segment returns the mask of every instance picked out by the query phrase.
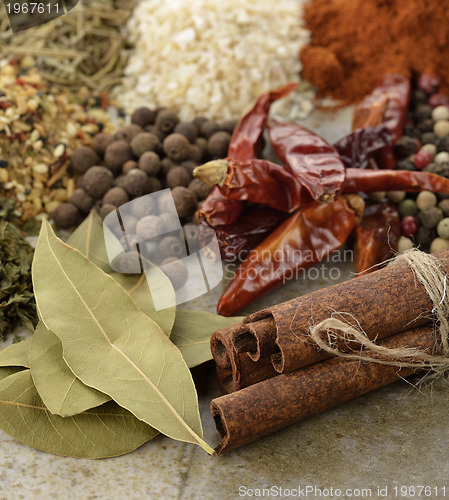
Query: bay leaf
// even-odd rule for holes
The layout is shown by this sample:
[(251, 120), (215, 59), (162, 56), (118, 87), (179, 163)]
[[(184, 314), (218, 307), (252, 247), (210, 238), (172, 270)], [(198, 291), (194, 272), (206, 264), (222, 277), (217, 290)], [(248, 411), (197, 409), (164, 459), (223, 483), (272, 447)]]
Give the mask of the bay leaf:
[[(125, 274), (113, 271), (110, 266), (106, 249), (103, 228), (103, 221), (94, 208), (89, 215), (77, 229), (72, 233), (67, 242), (72, 247), (78, 250), (92, 262), (105, 272), (111, 275), (130, 295), (139, 308), (159, 325), (166, 335), (170, 336), (175, 319), (176, 307), (172, 307), (156, 311), (147, 280), (145, 275)], [(155, 276), (160, 284), (164, 286), (164, 293), (167, 294), (167, 299), (175, 303), (175, 292), (171, 282), (165, 274), (155, 266), (150, 263), (148, 265), (156, 269), (157, 274)], [(114, 237), (110, 235), (110, 241)]]
[(28, 355), (31, 339), (32, 338), (27, 339), (13, 344), (5, 348), (0, 350), (0, 367), (16, 366), (29, 368), (29, 364)]
[(16, 366), (7, 366), (5, 367), (0, 367), (0, 381), (7, 377), (16, 373), (20, 371), (24, 370), (24, 367)]
[(32, 271), (36, 301), (44, 324), (61, 339), (65, 360), (72, 372), (85, 384), (107, 394), (121, 406), (132, 412), (135, 416), (168, 436), (178, 440), (198, 444), (209, 453), (213, 453), (212, 448), (203, 441), (196, 390), (189, 370), (180, 353), (154, 321), (142, 313), (122, 287), (80, 253), (66, 245), (55, 236), (48, 222), (44, 219), (36, 248)]
[(170, 339), (180, 350), (188, 367), (192, 368), (212, 359), (212, 355), (210, 349), (210, 337), (214, 331), (239, 323), (243, 320), (243, 317), (225, 317), (205, 311), (182, 310), (178, 310)]
[(51, 413), (59, 415), (63, 417), (72, 416), (98, 406), (110, 400), (110, 397), (82, 383), (73, 373), (64, 361), (62, 344), (59, 338), (40, 322), (37, 327), (33, 336), (29, 353), (29, 358), (32, 377), (37, 390), (45, 405)]
[(30, 370), (28, 369), (11, 375), (0, 381), (0, 428), (18, 440), (40, 450), (60, 455), (91, 459), (118, 456), (129, 452), (137, 448), (157, 434), (151, 427), (142, 422), (125, 409), (112, 402), (107, 403), (99, 407), (75, 416), (65, 418), (51, 413), (44, 405), (33, 383)]

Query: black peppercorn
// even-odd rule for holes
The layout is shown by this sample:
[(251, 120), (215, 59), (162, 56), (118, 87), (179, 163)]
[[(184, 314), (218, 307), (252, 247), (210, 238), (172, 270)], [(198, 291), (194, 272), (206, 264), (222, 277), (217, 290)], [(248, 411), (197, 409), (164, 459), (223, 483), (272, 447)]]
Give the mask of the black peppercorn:
[(82, 219), (81, 215), (77, 207), (71, 203), (61, 203), (56, 209), (52, 215), (54, 222), (58, 228), (63, 229), (69, 229), (79, 224)]
[(436, 144), (437, 142), (437, 136), (432, 132), (424, 132), (421, 136), (420, 140), (421, 144)]
[(135, 156), (140, 157), (144, 153), (148, 151), (157, 151), (160, 147), (160, 142), (159, 138), (155, 135), (147, 132), (144, 132), (134, 137), (131, 143), (132, 152), (133, 152)]
[(413, 113), (414, 120), (418, 122), (426, 119), (431, 118), (433, 109), (430, 105), (426, 104), (421, 104), (417, 105)]
[(167, 156), (174, 161), (178, 163), (186, 159), (189, 153), (190, 148), (190, 144), (187, 138), (182, 135), (177, 133), (173, 133), (168, 136), (164, 139), (163, 145), (163, 149)]
[(188, 186), (191, 179), (191, 175), (184, 167), (180, 166), (176, 166), (171, 169), (168, 173), (166, 177), (167, 185), (168, 187), (173, 188), (177, 186)]
[(397, 164), (397, 170), (404, 170), (415, 171), (416, 169), (416, 167), (413, 161), (409, 159), (402, 159), (404, 160), (400, 160)]
[(124, 179), (124, 187), (128, 193), (132, 196), (141, 196), (150, 193), (151, 189), (151, 183), (146, 173), (139, 169), (132, 169), (126, 175)]
[(147, 107), (140, 107), (135, 110), (132, 114), (131, 118), (131, 122), (140, 126), (141, 127), (145, 128), (146, 126), (154, 124), (155, 119), (157, 114), (156, 110), (153, 110)]
[(81, 213), (88, 213), (92, 208), (95, 202), (94, 198), (88, 194), (85, 190), (81, 188), (76, 188), (72, 194), (69, 199), (69, 202), (78, 208)]
[(86, 192), (93, 197), (97, 199), (101, 198), (112, 186), (114, 181), (114, 177), (111, 171), (105, 167), (99, 166), (93, 166), (84, 174), (83, 181), (83, 187)]
[(114, 173), (118, 173), (124, 164), (128, 161), (133, 159), (132, 151), (129, 144), (126, 141), (120, 140), (112, 143), (106, 148), (105, 157), (105, 162), (107, 167)]
[(83, 174), (91, 167), (99, 163), (99, 158), (96, 152), (91, 148), (87, 146), (81, 146), (73, 151), (71, 159), (71, 163), (73, 170), (76, 174)]
[(155, 125), (165, 134), (168, 134), (172, 132), (179, 121), (177, 114), (169, 110), (163, 109), (158, 114), (155, 121)]
[(399, 159), (405, 158), (417, 152), (419, 148), (419, 144), (416, 138), (406, 136), (402, 136), (394, 145), (394, 150), (395, 156)]

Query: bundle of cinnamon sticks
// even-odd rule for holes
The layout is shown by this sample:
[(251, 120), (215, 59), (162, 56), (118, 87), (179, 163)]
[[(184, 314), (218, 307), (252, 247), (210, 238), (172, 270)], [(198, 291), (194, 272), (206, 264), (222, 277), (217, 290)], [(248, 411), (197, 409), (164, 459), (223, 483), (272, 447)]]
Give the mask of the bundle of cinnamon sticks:
[[(377, 271), (294, 299), (247, 316), (240, 324), (215, 332), (211, 339), (211, 348), (216, 364), (220, 387), (224, 395), (211, 401), (211, 409), (221, 441), (216, 450), (217, 455), (238, 447), (292, 424), (416, 372), (414, 368), (354, 360), (334, 356), (317, 345), (310, 335), (311, 327), (336, 315), (350, 326), (360, 330), (379, 345), (392, 349), (407, 348), (420, 349), (434, 355), (441, 354), (441, 347), (434, 330), (434, 305), (424, 286), (406, 262), (400, 262)], [(449, 250), (434, 254), (444, 274), (449, 272)], [(335, 340), (340, 352), (361, 349), (360, 345), (354, 347), (347, 339)], [(445, 298), (445, 289), (440, 294)]]

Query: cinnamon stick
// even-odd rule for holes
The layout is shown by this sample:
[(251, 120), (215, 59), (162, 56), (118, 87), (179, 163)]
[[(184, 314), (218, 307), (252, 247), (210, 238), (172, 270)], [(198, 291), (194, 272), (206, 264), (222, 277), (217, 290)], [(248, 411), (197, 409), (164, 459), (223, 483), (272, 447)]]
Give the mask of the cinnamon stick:
[(265, 379), (275, 376), (276, 373), (269, 357), (264, 358), (257, 363), (249, 356), (245, 352), (241, 353), (237, 353), (232, 343), (232, 338), (242, 330), (242, 325), (238, 324), (213, 333), (211, 337), (211, 351), (216, 364), (216, 369), (219, 387), (221, 392), (225, 394), (236, 391)]
[[(298, 370), (292, 373), (281, 374), (238, 391), (212, 400), (211, 410), (221, 441), (215, 451), (216, 456), (248, 443), (362, 395), (414, 373), (414, 369), (383, 365), (372, 362), (363, 362), (336, 357)], [(433, 328), (429, 325), (392, 336), (378, 344), (393, 349), (404, 347), (420, 348), (432, 353), (438, 350)]]
[[(232, 343), (235, 350), (240, 354), (246, 353), (248, 357), (262, 361), (269, 357), (277, 373), (292, 372), (300, 368), (330, 357), (328, 353), (319, 349), (308, 335), (310, 327), (328, 318), (335, 312), (346, 313), (343, 320), (356, 327), (356, 318), (360, 326), (371, 340), (377, 338), (381, 339), (412, 328), (424, 325), (432, 321), (433, 304), (424, 287), (416, 278), (413, 272), (406, 263), (398, 263), (377, 271), (291, 300), (247, 316), (243, 321), (242, 328), (234, 330)], [(449, 250), (433, 254), (442, 264), (445, 271), (449, 273)], [(273, 336), (273, 329), (277, 332)]]

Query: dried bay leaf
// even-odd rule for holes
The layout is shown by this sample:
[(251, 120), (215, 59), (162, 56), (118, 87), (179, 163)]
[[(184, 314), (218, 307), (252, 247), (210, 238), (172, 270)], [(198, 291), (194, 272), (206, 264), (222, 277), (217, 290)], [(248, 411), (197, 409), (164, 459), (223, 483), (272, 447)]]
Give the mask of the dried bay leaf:
[(65, 418), (52, 414), (44, 405), (33, 383), (30, 370), (26, 369), (0, 380), (0, 428), (18, 440), (40, 450), (60, 455), (91, 459), (118, 456), (134, 450), (156, 435), (156, 431), (113, 402), (107, 403), (99, 407), (75, 416)]
[(156, 323), (140, 311), (127, 293), (109, 276), (103, 272), (79, 252), (66, 245), (55, 236), (48, 222), (44, 220), (36, 249), (32, 272), (37, 304), (44, 324), (62, 340), (64, 359), (74, 374), (85, 384), (107, 394), (121, 406), (132, 412), (135, 416), (168, 436), (178, 440), (198, 444), (209, 453), (213, 453), (212, 448), (203, 441), (197, 395), (190, 372), (179, 351), (169, 340)]
[(60, 339), (40, 322), (37, 327), (33, 336), (29, 353), (29, 358), (32, 377), (37, 390), (45, 405), (51, 413), (65, 417), (72, 416), (101, 405), (110, 400), (110, 397), (82, 383), (71, 371), (63, 359), (63, 351)]
[(23, 367), (15, 366), (7, 366), (5, 367), (0, 367), (0, 381), (7, 377), (16, 373), (25, 369)]
[[(157, 323), (166, 335), (170, 336), (171, 331), (175, 320), (176, 308), (172, 307), (162, 310), (156, 311), (146, 278), (144, 274), (139, 275), (118, 273), (113, 271), (110, 266), (106, 249), (103, 228), (103, 223), (95, 208), (78, 228), (71, 235), (67, 243), (72, 247), (78, 250), (92, 262), (105, 272), (110, 275), (129, 293), (136, 304), (143, 312)], [(175, 303), (175, 292), (171, 282), (160, 269), (157, 278), (163, 285), (168, 297), (172, 297), (172, 302)]]
[(188, 367), (192, 368), (212, 359), (212, 355), (210, 349), (210, 337), (214, 331), (236, 324), (242, 321), (244, 317), (225, 317), (203, 311), (177, 310), (176, 317), (171, 336), (172, 341), (180, 350)]
[(8, 367), (17, 366), (22, 367), (29, 368), (29, 356), (28, 356), (31, 338), (29, 338), (20, 342), (12, 344), (4, 349), (0, 350), (0, 367)]

